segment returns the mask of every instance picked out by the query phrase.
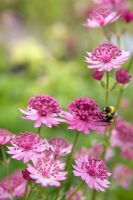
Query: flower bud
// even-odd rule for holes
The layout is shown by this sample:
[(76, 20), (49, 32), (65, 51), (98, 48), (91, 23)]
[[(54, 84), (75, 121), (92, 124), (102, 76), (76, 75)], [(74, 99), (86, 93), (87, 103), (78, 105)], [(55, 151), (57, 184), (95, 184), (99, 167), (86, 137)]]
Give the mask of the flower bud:
[(104, 75), (103, 71), (93, 70), (91, 74), (93, 78), (93, 79), (97, 80), (101, 80), (102, 79)]
[(127, 83), (131, 80), (131, 76), (127, 70), (123, 68), (119, 69), (116, 73), (116, 79), (118, 83), (125, 84)]
[(132, 21), (133, 21), (133, 12), (129, 10), (125, 10), (122, 14), (122, 18), (128, 23)]
[(28, 181), (29, 181), (33, 180), (30, 178), (30, 174), (28, 170), (27, 171), (27, 167), (26, 169), (22, 170), (22, 174), (24, 179)]

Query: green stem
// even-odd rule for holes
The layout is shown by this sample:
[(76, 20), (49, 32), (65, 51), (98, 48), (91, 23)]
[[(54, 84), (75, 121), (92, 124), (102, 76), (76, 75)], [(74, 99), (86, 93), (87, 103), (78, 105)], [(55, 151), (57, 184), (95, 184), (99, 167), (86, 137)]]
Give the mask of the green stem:
[[(74, 150), (79, 137), (80, 132), (77, 132), (75, 137), (72, 149), (70, 154), (67, 160), (65, 168), (65, 170), (66, 172), (68, 168), (72, 157), (73, 155)], [(60, 193), (60, 191), (61, 187), (60, 187), (57, 192), (55, 199), (56, 200), (57, 200)]]
[(106, 106), (108, 106), (109, 100), (109, 72), (107, 72), (106, 75)]
[(82, 182), (78, 185), (80, 186), (78, 186), (74, 189), (73, 193), (71, 193), (69, 197), (68, 196), (67, 200), (71, 200), (73, 196), (73, 194), (74, 196), (76, 192), (82, 187), (85, 182), (84, 181), (80, 181)]
[(122, 97), (124, 92), (124, 88), (123, 86), (120, 90), (119, 94), (116, 105), (116, 110), (120, 110), (119, 109), (121, 102)]
[(95, 200), (97, 195), (97, 191), (94, 189), (92, 192), (91, 200)]
[(79, 133), (78, 131), (75, 137), (72, 149), (67, 161), (65, 168), (65, 172), (68, 168), (70, 163), (71, 158), (72, 158), (75, 147), (79, 137)]
[[(24, 199), (26, 200), (27, 198), (28, 191), (29, 181), (27, 181), (24, 194)], [(29, 191), (29, 193), (30, 193), (30, 192)], [(29, 196), (29, 195), (28, 194), (28, 196)]]
[(43, 127), (39, 127), (37, 131), (37, 132), (40, 136), (41, 132), (41, 128)]
[(128, 72), (129, 72), (132, 66), (133, 59), (133, 55), (132, 54), (128, 67), (127, 68)]

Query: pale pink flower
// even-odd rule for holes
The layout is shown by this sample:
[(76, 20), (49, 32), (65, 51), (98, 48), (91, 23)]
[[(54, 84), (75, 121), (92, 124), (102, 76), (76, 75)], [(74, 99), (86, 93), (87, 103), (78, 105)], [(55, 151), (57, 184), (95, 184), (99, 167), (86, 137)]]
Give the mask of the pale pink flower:
[[(0, 200), (10, 199), (11, 200), (13, 194), (14, 199), (16, 197), (22, 197), (24, 194), (25, 189), (26, 185), (26, 181), (24, 180), (21, 172), (17, 172), (13, 173), (10, 177), (10, 185), (9, 182), (8, 177), (4, 177), (0, 182)], [(11, 190), (12, 192), (12, 193), (11, 195)]]
[(40, 184), (45, 187), (50, 186), (56, 186), (56, 187), (60, 186), (60, 181), (64, 180), (66, 179), (66, 175), (67, 173), (63, 171), (65, 166), (66, 165), (59, 160), (54, 159), (50, 159), (50, 158), (46, 156), (46, 153), (43, 153), (39, 156), (35, 158), (37, 159), (33, 160), (33, 164), (28, 164), (27, 170), (30, 172), (30, 177), (35, 180), (36, 183), (39, 184)]
[(130, 160), (133, 160), (133, 147), (129, 147), (122, 149), (122, 153), (121, 151), (123, 157)]
[(44, 95), (40, 95), (40, 96), (31, 97), (28, 102), (28, 108), (26, 109), (20, 109), (21, 112), (26, 115), (23, 119), (35, 121), (35, 125), (34, 123), (35, 128), (41, 127), (42, 125), (43, 124), (49, 127), (56, 126), (60, 123), (65, 121), (62, 118), (61, 120), (62, 115), (62, 111), (59, 104), (56, 99), (52, 98), (54, 97)]
[(133, 170), (130, 168), (126, 166), (121, 165), (117, 165), (114, 169), (113, 174), (113, 176), (115, 183), (126, 189), (128, 189), (131, 183), (133, 176)]
[[(82, 191), (80, 190), (79, 190), (72, 196), (71, 200), (86, 200), (86, 199)], [(66, 200), (68, 200), (69, 196), (73, 193), (74, 189), (72, 186), (67, 192), (66, 195)]]
[(113, 10), (111, 7), (105, 6), (101, 5), (103, 6), (97, 7), (93, 9), (89, 12), (89, 15), (85, 23), (84, 24), (85, 27), (89, 28), (93, 28), (102, 27), (115, 21), (119, 18), (119, 16), (118, 12)]
[(87, 184), (89, 188), (98, 190), (99, 191), (104, 191), (104, 188), (108, 188), (110, 184), (110, 183), (107, 179), (111, 174), (109, 172), (103, 160), (96, 158), (91, 157), (86, 154), (84, 155), (83, 155), (75, 161), (76, 164), (72, 167), (74, 167), (74, 171), (73, 171), (75, 176), (80, 176), (82, 180), (84, 180), (86, 184)]
[(91, 68), (95, 68), (99, 71), (110, 71), (114, 68), (118, 68), (123, 64), (124, 64), (127, 59), (128, 59), (129, 55), (129, 53), (127, 52), (121, 51), (118, 47), (111, 43), (107, 42), (101, 44), (92, 51), (92, 53), (88, 52), (87, 53), (86, 61), (89, 65), (86, 67)]
[(24, 163), (26, 163), (30, 160), (31, 160), (40, 153), (44, 151), (44, 150), (48, 148), (48, 144), (47, 140), (41, 139), (40, 139), (38, 134), (34, 134), (30, 132), (23, 132), (19, 135), (14, 137), (11, 141), (12, 146), (10, 147), (8, 147), (8, 153), (12, 155), (12, 159), (13, 158), (17, 160), (23, 160)]
[(85, 134), (89, 134), (90, 133), (90, 129), (93, 130), (100, 132), (101, 132), (104, 130), (104, 126), (105, 126), (109, 125), (107, 123), (103, 121), (103, 113), (100, 109), (97, 102), (95, 100), (88, 98), (78, 98), (68, 105), (69, 113), (68, 112), (64, 112), (64, 115), (69, 125), (69, 129), (81, 131)]
[(58, 156), (62, 156), (66, 155), (70, 153), (72, 148), (72, 144), (69, 143), (62, 138), (52, 138), (48, 140), (50, 147), (50, 148), (52, 151), (54, 155)]
[[(91, 147), (87, 148), (85, 147), (83, 147), (79, 150), (75, 152), (75, 159), (77, 159), (81, 156), (85, 154), (86, 154), (91, 157), (92, 156), (97, 158), (101, 158), (102, 156), (103, 150), (103, 146), (102, 144), (98, 144), (96, 145), (95, 145)], [(109, 149), (108, 147), (108, 149), (105, 156), (105, 160), (109, 160), (113, 155), (113, 153), (112, 149)]]
[(122, 150), (129, 149), (127, 148), (133, 147), (133, 125), (132, 125), (125, 121), (119, 118), (116, 121), (116, 125), (114, 130), (112, 132), (111, 140), (111, 144), (112, 146), (116, 146), (121, 147)]
[(0, 145), (4, 145), (10, 142), (12, 135), (13, 134), (9, 131), (5, 129), (0, 129)]

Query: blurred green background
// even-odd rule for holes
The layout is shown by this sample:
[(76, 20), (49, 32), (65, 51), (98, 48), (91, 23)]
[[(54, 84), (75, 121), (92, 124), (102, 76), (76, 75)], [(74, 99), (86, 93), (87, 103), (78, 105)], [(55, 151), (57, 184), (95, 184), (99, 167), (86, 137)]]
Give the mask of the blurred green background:
[[(22, 131), (36, 131), (33, 127), (33, 122), (21, 120), (21, 114), (18, 110), (18, 108), (26, 107), (28, 98), (34, 95), (41, 94), (48, 94), (56, 97), (64, 109), (66, 109), (68, 103), (75, 98), (82, 96), (93, 98), (97, 100), (102, 108), (104, 108), (105, 102), (105, 91), (101, 87), (99, 82), (93, 80), (84, 60), (85, 52), (91, 50), (99, 43), (104, 40), (102, 29), (85, 29), (82, 25), (86, 18), (88, 9), (91, 2), (86, 0), (65, 0), (67, 1), (58, 0), (0, 0), (0, 127), (3, 128), (8, 129), (14, 133), (17, 134)], [(117, 113), (127, 120), (133, 122), (132, 104), (133, 100), (133, 84), (130, 84), (126, 89), (121, 110)], [(75, 133), (67, 130), (67, 126), (61, 124), (61, 128), (56, 128), (52, 129), (44, 128), (41, 135), (44, 137), (62, 136), (72, 142)], [(133, 191), (131, 190), (126, 191), (119, 187), (113, 187), (109, 199), (118, 200), (133, 200)], [(117, 22), (117, 29), (119, 33), (122, 30), (130, 35), (130, 39), (129, 43), (131, 48), (133, 39), (133, 28), (132, 24), (127, 24), (121, 21)], [(96, 137), (95, 133), (90, 136), (81, 135), (81, 139), (79, 143), (79, 147), (84, 145), (89, 146), (92, 137)], [(110, 100), (110, 105), (115, 105), (117, 96), (119, 92), (119, 87), (111, 93)], [(21, 166), (21, 162), (14, 161), (11, 166), (11, 171)], [(115, 76), (111, 72), (111, 84), (113, 84)], [(0, 168), (0, 173), (2, 177), (5, 174), (1, 165)], [(110, 26), (112, 33), (115, 31), (114, 25)], [(133, 165), (127, 161), (122, 161), (131, 166)], [(128, 67), (128, 62), (124, 66)]]

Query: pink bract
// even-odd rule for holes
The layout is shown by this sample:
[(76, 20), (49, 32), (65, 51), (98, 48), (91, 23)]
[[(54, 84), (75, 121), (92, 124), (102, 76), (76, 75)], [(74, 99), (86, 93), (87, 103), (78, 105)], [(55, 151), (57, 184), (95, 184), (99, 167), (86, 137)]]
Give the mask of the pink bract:
[(62, 156), (66, 155), (70, 153), (72, 148), (72, 144), (70, 144), (62, 138), (52, 138), (48, 140), (50, 147), (50, 148), (52, 151), (54, 155)]
[(8, 147), (8, 153), (12, 155), (12, 159), (13, 158), (17, 160), (23, 160), (24, 163), (26, 163), (30, 160), (34, 159), (38, 154), (42, 152), (46, 149), (47, 149), (49, 145), (48, 144), (47, 140), (41, 139), (40, 140), (39, 135), (29, 132), (23, 132), (19, 134), (21, 135), (14, 136), (14, 137), (11, 141), (12, 146), (10, 147)]
[(107, 42), (108, 43), (103, 43), (101, 44), (92, 51), (92, 53), (88, 52), (87, 53), (86, 61), (89, 65), (86, 67), (91, 68), (95, 68), (99, 71), (110, 71), (115, 68), (120, 68), (122, 64), (124, 64), (127, 59), (128, 59), (129, 55), (129, 53), (127, 52), (121, 51), (118, 47), (111, 43)]
[(9, 131), (5, 129), (0, 129), (0, 145), (4, 145), (10, 142), (12, 135), (13, 134)]
[(84, 180), (86, 184), (87, 184), (89, 188), (98, 190), (99, 191), (104, 191), (104, 188), (108, 188), (110, 184), (110, 183), (107, 179), (111, 174), (109, 172), (103, 160), (97, 158), (91, 157), (86, 154), (84, 155), (83, 155), (74, 162), (77, 163), (73, 166), (74, 168), (74, 170), (73, 171), (75, 176), (80, 176), (82, 180)]
[(130, 186), (132, 179), (133, 174), (133, 170), (130, 168), (126, 166), (121, 165), (117, 165), (114, 169), (113, 174), (113, 176), (115, 183), (126, 189), (128, 189)]
[(119, 18), (119, 16), (118, 12), (113, 10), (112, 8), (108, 6), (103, 6), (103, 5), (99, 7), (97, 7), (91, 10), (87, 19), (85, 23), (84, 24), (85, 27), (89, 28), (93, 28), (102, 27), (115, 21)]
[(64, 112), (64, 115), (66, 120), (69, 125), (69, 129), (81, 131), (85, 134), (89, 134), (90, 133), (90, 129), (93, 130), (100, 132), (102, 132), (104, 131), (104, 127), (108, 125), (107, 123), (103, 122), (103, 113), (100, 109), (97, 102), (95, 100), (88, 98), (78, 98), (68, 105), (69, 112)]
[(35, 128), (41, 127), (43, 124), (49, 127), (56, 126), (65, 120), (61, 119), (62, 115), (62, 111), (59, 104), (56, 99), (52, 98), (54, 97), (44, 95), (40, 95), (40, 96), (31, 97), (28, 102), (28, 108), (26, 109), (20, 109), (21, 112), (26, 115), (23, 119), (35, 121), (35, 125), (34, 123)]
[[(0, 182), (0, 200), (11, 199), (12, 199), (12, 194), (14, 198), (15, 197), (20, 197), (24, 195), (24, 193), (26, 185), (26, 181), (24, 180), (21, 172), (17, 172), (13, 173), (10, 177), (10, 184), (9, 186), (9, 181), (7, 177), (3, 178)], [(12, 189), (12, 193), (11, 195), (11, 191)], [(10, 188), (11, 185), (11, 190)]]
[(60, 181), (65, 180), (66, 178), (66, 172), (64, 172), (64, 166), (66, 165), (59, 160), (53, 159), (48, 158), (45, 153), (43, 155), (43, 153), (39, 156), (35, 158), (37, 159), (33, 160), (33, 164), (28, 164), (27, 170), (30, 172), (30, 177), (38, 184), (40, 184), (45, 187), (50, 186), (56, 186), (56, 187), (60, 186)]
[[(82, 191), (81, 190), (77, 191), (72, 197), (71, 200), (86, 200), (86, 199)], [(67, 192), (66, 195), (66, 200), (68, 200), (69, 196), (73, 193), (74, 189), (72, 186)]]

